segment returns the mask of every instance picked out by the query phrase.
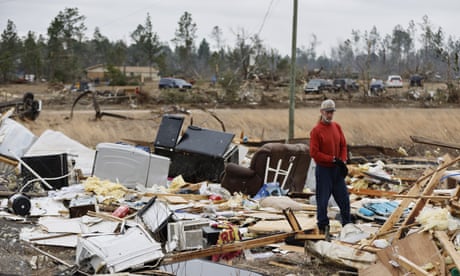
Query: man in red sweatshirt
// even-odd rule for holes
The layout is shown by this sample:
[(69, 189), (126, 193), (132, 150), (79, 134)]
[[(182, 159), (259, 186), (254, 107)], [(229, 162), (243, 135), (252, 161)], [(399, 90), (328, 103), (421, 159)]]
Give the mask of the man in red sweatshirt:
[(320, 111), (321, 116), (317, 124), (310, 132), (310, 154), (316, 163), (316, 168), (315, 172), (316, 184), (317, 220), (317, 224), (320, 231), (328, 237), (329, 233), (329, 219), (327, 215), (328, 204), (331, 194), (340, 209), (342, 226), (351, 222), (349, 194), (344, 179), (346, 177), (347, 171), (345, 163), (347, 159), (347, 149), (346, 140), (342, 130), (339, 124), (332, 121), (335, 110), (335, 104), (333, 100), (329, 99), (322, 102)]

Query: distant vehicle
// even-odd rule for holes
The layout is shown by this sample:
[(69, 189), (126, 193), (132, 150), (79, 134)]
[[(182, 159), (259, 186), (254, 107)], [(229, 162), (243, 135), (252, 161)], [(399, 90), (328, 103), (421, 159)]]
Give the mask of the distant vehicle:
[(178, 88), (181, 90), (190, 89), (192, 88), (192, 84), (182, 79), (176, 78), (172, 78), (168, 77), (166, 78), (161, 78), (159, 82), (159, 89), (174, 88)]
[(333, 86), (332, 83), (324, 79), (311, 79), (306, 85), (304, 88), (304, 92), (307, 93), (320, 93), (324, 91), (331, 91), (333, 90)]
[(390, 75), (388, 78), (388, 79), (385, 84), (386, 87), (391, 88), (402, 88), (403, 86), (403, 81), (401, 77), (402, 76), (396, 75)]
[(177, 88), (182, 89), (190, 89), (192, 88), (192, 84), (182, 79), (175, 79), (175, 83)]
[(70, 91), (73, 92), (84, 92), (92, 90), (92, 86), (89, 82), (85, 81), (79, 81), (71, 85)]
[(175, 88), (175, 83), (174, 78), (161, 78), (159, 82), (159, 89), (174, 88)]
[(423, 87), (424, 79), (424, 77), (416, 74), (410, 77), (410, 87)]
[(342, 91), (349, 92), (358, 91), (359, 89), (359, 84), (356, 83), (353, 79), (345, 78), (342, 78), (338, 79), (334, 79), (333, 83), (333, 87), (334, 91), (338, 92)]
[(373, 95), (381, 95), (379, 94), (385, 91), (385, 86), (383, 80), (377, 79), (373, 79), (370, 84), (370, 94)]

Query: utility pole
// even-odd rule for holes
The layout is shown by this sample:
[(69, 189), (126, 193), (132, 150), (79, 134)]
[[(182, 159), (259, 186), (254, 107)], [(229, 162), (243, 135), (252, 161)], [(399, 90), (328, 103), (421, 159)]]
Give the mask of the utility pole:
[(289, 134), (288, 139), (294, 138), (294, 124), (295, 102), (295, 93), (296, 71), (296, 47), (297, 25), (297, 18), (298, 0), (294, 0), (293, 17), (292, 36), (291, 59), (291, 73), (290, 90), (290, 94), (289, 101), (290, 99), (289, 110)]

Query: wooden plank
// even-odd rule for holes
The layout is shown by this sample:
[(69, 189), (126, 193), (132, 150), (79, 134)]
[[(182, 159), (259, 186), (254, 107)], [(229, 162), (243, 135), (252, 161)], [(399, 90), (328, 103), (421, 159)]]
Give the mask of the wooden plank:
[(440, 231), (435, 231), (434, 234), (441, 244), (441, 245), (444, 249), (451, 257), (456, 266), (456, 267), (460, 267), (460, 254), (456, 249), (452, 242), (450, 241), (448, 236), (447, 236), (446, 232)]
[[(422, 196), (431, 195), (436, 187), (439, 183), (439, 181), (447, 168), (444, 164), (451, 164), (460, 160), (460, 157), (458, 157), (452, 162), (451, 159), (448, 155), (444, 155), (444, 163), (440, 164), (438, 168), (435, 172), (427, 185), (423, 191)], [(419, 198), (416, 202), (414, 206), (409, 214), (404, 221), (402, 225), (403, 226), (413, 223), (418, 215), (425, 205), (429, 199), (423, 198)], [(394, 240), (399, 239), (406, 230), (407, 229), (401, 228), (396, 234)]]
[(298, 240), (324, 240), (326, 238), (324, 234), (314, 233), (308, 234), (310, 233), (298, 233), (295, 235), (295, 239)]
[(17, 166), (19, 163), (20, 162), (14, 159), (12, 159), (6, 156), (0, 156), (0, 162), (2, 162), (12, 166)]
[(283, 215), (284, 213), (285, 217), (292, 229), (292, 231), (297, 232), (301, 230), (301, 227), (292, 210), (293, 209), (288, 208), (283, 210)]
[(432, 200), (449, 200), (453, 197), (449, 196), (431, 195), (395, 195), (392, 197), (397, 198), (406, 198), (417, 199), (422, 198)]
[(391, 197), (397, 194), (396, 192), (388, 191), (384, 191), (369, 189), (356, 189), (352, 188), (348, 190), (350, 194), (351, 193), (357, 195), (362, 195), (376, 197)]
[(435, 275), (433, 274), (428, 272), (411, 261), (407, 258), (403, 256), (399, 255), (396, 256), (398, 263), (402, 266), (407, 270), (408, 270), (408, 273), (411, 274), (413, 273), (418, 276), (424, 276)]
[(294, 231), (288, 233), (284, 233), (243, 241), (239, 241), (227, 244), (209, 247), (209, 248), (198, 250), (176, 253), (163, 259), (162, 264), (168, 264), (185, 261), (198, 258), (202, 258), (210, 256), (217, 254), (221, 254), (246, 249), (262, 246), (283, 241), (287, 238), (295, 235)]

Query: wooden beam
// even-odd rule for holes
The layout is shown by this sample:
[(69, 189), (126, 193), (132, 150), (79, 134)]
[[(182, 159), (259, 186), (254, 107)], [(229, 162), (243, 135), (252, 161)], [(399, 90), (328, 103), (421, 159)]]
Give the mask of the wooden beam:
[(410, 137), (413, 142), (431, 145), (444, 147), (447, 148), (455, 149), (459, 150), (460, 148), (460, 144), (456, 144), (443, 142), (430, 139), (430, 138), (421, 137), (417, 136), (410, 136)]
[(452, 242), (449, 239), (448, 235), (443, 231), (435, 231), (434, 234), (441, 244), (441, 245), (444, 249), (449, 255), (452, 259), (456, 266), (456, 267), (460, 267), (460, 254), (456, 249)]
[(324, 234), (316, 233), (298, 233), (295, 235), (295, 239), (298, 240), (325, 240), (325, 238), (326, 238)]
[(420, 198), (432, 200), (449, 200), (453, 197), (452, 196), (448, 196), (432, 195), (393, 195), (394, 198), (405, 198), (418, 199)]
[(371, 189), (358, 189), (352, 188), (347, 190), (351, 193), (357, 195), (361, 195), (377, 197), (391, 197), (397, 194), (396, 192), (388, 191), (382, 191)]
[(19, 163), (19, 161), (10, 158), (5, 156), (0, 156), (0, 162), (2, 162), (8, 164), (12, 166), (17, 166)]
[(294, 232), (298, 232), (301, 231), (301, 227), (299, 223), (292, 210), (293, 209), (288, 208), (287, 209), (283, 209), (283, 213), (285, 216), (292, 229)]
[(209, 248), (198, 250), (183, 252), (174, 254), (163, 259), (162, 264), (168, 264), (185, 261), (193, 259), (202, 258), (210, 256), (217, 254), (221, 254), (240, 250), (263, 246), (268, 244), (275, 243), (283, 241), (287, 238), (295, 235), (295, 232), (291, 232), (287, 233), (284, 233), (272, 235), (260, 238), (253, 239), (244, 241), (237, 241), (232, 243), (209, 247)]

